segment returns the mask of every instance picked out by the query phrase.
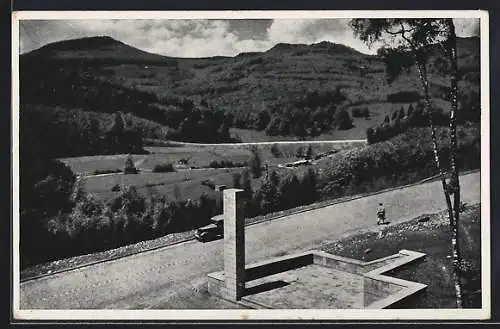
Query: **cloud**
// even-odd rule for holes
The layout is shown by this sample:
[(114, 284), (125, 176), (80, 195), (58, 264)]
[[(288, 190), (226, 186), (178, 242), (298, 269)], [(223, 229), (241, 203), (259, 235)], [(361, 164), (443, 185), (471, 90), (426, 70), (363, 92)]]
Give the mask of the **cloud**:
[[(220, 55), (233, 56), (241, 52), (264, 51), (279, 43), (299, 43), (308, 44), (326, 41), (344, 44), (364, 53), (374, 53), (376, 49), (370, 49), (362, 42), (354, 36), (347, 19), (290, 19), (230, 21), (229, 20), (113, 20), (82, 19), (78, 20), (21, 21), (20, 40), (20, 49), (22, 53), (42, 46), (48, 43), (68, 39), (102, 35), (106, 35), (143, 50), (164, 55), (183, 57), (204, 57)], [(479, 20), (456, 19), (457, 35), (462, 36), (478, 35), (479, 30)]]
[(480, 20), (478, 19), (466, 19), (460, 18), (462, 19), (454, 19), (454, 22), (457, 35), (461, 37), (464, 37), (479, 36), (480, 32)]
[(21, 53), (35, 49), (48, 43), (66, 39), (86, 37), (100, 35), (107, 35), (133, 46), (149, 52), (172, 56), (187, 57), (202, 57), (220, 55), (232, 56), (244, 51), (263, 51), (270, 47), (270, 43), (263, 40), (247, 38), (242, 40), (236, 30), (231, 30), (229, 21), (217, 20), (72, 20), (70, 21), (25, 21), (21, 23), (20, 48)]
[(275, 44), (280, 42), (293, 43), (301, 43), (308, 44), (317, 43), (323, 41), (327, 41), (335, 43), (341, 43), (365, 53), (373, 53), (374, 51), (370, 49), (361, 41), (354, 37), (353, 33), (349, 26), (349, 19), (343, 19), (288, 20), (285, 19), (281, 20), (275, 20), (268, 30), (268, 34), (270, 42)]

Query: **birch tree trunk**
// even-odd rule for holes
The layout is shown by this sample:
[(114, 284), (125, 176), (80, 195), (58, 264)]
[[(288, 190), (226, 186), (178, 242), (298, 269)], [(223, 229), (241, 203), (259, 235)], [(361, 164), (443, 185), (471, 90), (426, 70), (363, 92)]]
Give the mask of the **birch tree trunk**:
[(444, 194), (448, 212), (450, 223), (453, 217), (453, 211), (451, 199), (448, 190), (448, 185), (446, 182), (446, 178), (441, 163), (439, 156), (439, 149), (437, 140), (436, 131), (432, 114), (430, 98), (428, 90), (428, 82), (426, 70), (424, 64), (417, 61), (417, 68), (418, 72), (424, 91), (425, 105), (428, 111), (429, 115), (429, 125), (431, 130), (432, 150), (433, 148), (434, 159), (436, 166), (438, 170)]
[(457, 146), (456, 123), (456, 119), (458, 108), (458, 71), (455, 27), (452, 19), (447, 19), (446, 22), (448, 35), (446, 42), (447, 52), (450, 62), (450, 114), (449, 127), (450, 149), (451, 189), (453, 192), (453, 219), (450, 219), (451, 241), (452, 249), (453, 273), (458, 309), (463, 307), (461, 278), (460, 271), (461, 258), (458, 237), (460, 210), (460, 188), (457, 162), (456, 161), (458, 148)]

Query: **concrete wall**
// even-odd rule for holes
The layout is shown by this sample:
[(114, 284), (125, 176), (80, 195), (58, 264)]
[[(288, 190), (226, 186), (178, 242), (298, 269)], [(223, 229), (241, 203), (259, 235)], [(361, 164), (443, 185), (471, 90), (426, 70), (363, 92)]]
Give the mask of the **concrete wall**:
[[(373, 309), (390, 308), (403, 308), (417, 295), (424, 292), (427, 286), (422, 284), (387, 276), (382, 274), (401, 266), (422, 259), (426, 254), (406, 250), (402, 250), (397, 254), (370, 262), (364, 262), (357, 260), (338, 256), (315, 250), (279, 257), (245, 266), (244, 261), (244, 255), (239, 254), (240, 247), (235, 240), (242, 232), (238, 231), (238, 225), (232, 225), (229, 230), (230, 237), (228, 247), (232, 248), (225, 255), (225, 267), (228, 261), (229, 272), (226, 267), (224, 272), (215, 272), (208, 275), (208, 287), (210, 293), (238, 303), (245, 294), (245, 282), (312, 264), (322, 265), (346, 272), (363, 276), (363, 304), (365, 308)], [(269, 308), (273, 305), (264, 307), (265, 306), (246, 305), (250, 307)], [(233, 223), (238, 223), (235, 216), (229, 216), (225, 218), (235, 219)], [(233, 211), (230, 207), (229, 211)]]
[(321, 251), (313, 251), (313, 263), (316, 264), (346, 272), (361, 275), (363, 275), (366, 271), (361, 261), (349, 258), (334, 255)]
[(305, 254), (294, 255), (275, 258), (267, 261), (254, 264), (246, 267), (246, 280), (249, 281), (279, 273), (305, 266), (309, 265), (313, 263), (313, 256), (310, 252)]

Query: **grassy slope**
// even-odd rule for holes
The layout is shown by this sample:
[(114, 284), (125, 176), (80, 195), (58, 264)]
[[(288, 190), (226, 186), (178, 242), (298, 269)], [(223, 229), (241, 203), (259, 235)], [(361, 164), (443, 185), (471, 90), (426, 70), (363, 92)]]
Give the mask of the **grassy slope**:
[[(447, 257), (451, 254), (449, 225), (443, 213), (430, 215), (429, 222), (420, 223), (418, 219), (405, 223), (385, 228), (383, 238), (378, 238), (378, 232), (374, 231), (359, 234), (345, 238), (335, 243), (324, 246), (323, 250), (343, 256), (368, 261), (391, 255), (402, 249), (412, 250), (426, 253), (425, 261), (398, 270), (390, 274), (403, 279), (420, 282), (428, 285), (427, 292), (415, 300), (415, 304), (408, 305), (412, 308), (456, 308), (454, 286), (452, 281), (451, 260)], [(481, 237), (480, 204), (469, 207), (462, 215), (459, 239), (463, 258), (472, 264), (472, 270), (468, 272), (463, 281), (464, 291), (469, 307), (481, 307), (480, 257), (481, 249)], [(371, 249), (369, 253), (365, 253), (367, 249)]]
[[(84, 178), (86, 191), (97, 195), (106, 200), (113, 198), (117, 193), (110, 190), (115, 184), (136, 186), (140, 192), (146, 195), (151, 193), (173, 197), (173, 190), (176, 184), (181, 190), (182, 198), (188, 198), (197, 199), (203, 193), (213, 196), (216, 192), (200, 183), (204, 180), (210, 180), (217, 184), (232, 186), (232, 175), (236, 172), (240, 173), (245, 169), (241, 168), (194, 170), (184, 170), (180, 168), (178, 172), (168, 173), (156, 173), (150, 172), (155, 165), (169, 163), (177, 164), (180, 159), (189, 159), (188, 166), (205, 167), (213, 160), (228, 160), (234, 163), (248, 161), (251, 155), (250, 146), (208, 146), (156, 147), (146, 147), (152, 153), (147, 155), (132, 155), (136, 166), (140, 170), (139, 174), (133, 175), (114, 174)], [(60, 159), (79, 175), (90, 175), (97, 170), (123, 169), (127, 155), (114, 155), (110, 156), (92, 156)], [(308, 145), (291, 145), (278, 146), (281, 156), (276, 157), (270, 152), (271, 145), (259, 145), (258, 149), (263, 163), (267, 161), (274, 170), (290, 172), (292, 169), (281, 169), (273, 166), (282, 163), (291, 162), (300, 159), (297, 155), (297, 149), (301, 148), (304, 154)], [(325, 144), (312, 144), (313, 155), (329, 151), (333, 149), (342, 149), (351, 148), (350, 144)], [(257, 189), (261, 183), (261, 179), (252, 179), (252, 188)]]

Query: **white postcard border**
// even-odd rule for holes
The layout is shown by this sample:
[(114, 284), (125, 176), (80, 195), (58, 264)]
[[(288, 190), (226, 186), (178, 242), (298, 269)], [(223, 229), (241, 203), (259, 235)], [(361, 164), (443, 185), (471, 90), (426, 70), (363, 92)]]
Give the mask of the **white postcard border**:
[[(490, 137), (489, 126), (490, 122), (489, 85), (489, 29), (488, 12), (479, 10), (423, 11), (410, 11), (393, 10), (389, 11), (21, 11), (12, 13), (12, 129), (13, 134), (12, 149), (13, 233), (12, 306), (14, 319), (19, 320), (196, 320), (456, 320), (489, 319), (491, 312), (490, 201)], [(481, 69), (481, 226), (482, 250), (481, 254), (482, 266), (482, 309), (422, 309), (400, 310), (338, 310), (306, 309), (266, 310), (38, 310), (20, 309), (19, 238), (19, 20), (119, 19), (272, 19), (337, 18), (383, 18), (381, 17), (434, 18), (450, 17), (455, 18), (480, 18)]]

